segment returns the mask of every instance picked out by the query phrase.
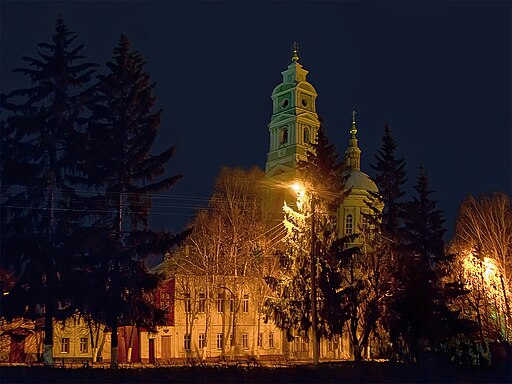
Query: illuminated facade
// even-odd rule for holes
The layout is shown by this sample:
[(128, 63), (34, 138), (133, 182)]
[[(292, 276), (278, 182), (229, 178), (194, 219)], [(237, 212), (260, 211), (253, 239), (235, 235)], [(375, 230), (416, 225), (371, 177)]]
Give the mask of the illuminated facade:
[(308, 73), (299, 62), (298, 47), (294, 45), (291, 61), (287, 69), (282, 72), (283, 79), (281, 84), (275, 87), (271, 96), (273, 106), (271, 120), (268, 125), (270, 140), (265, 170), (265, 176), (270, 186), (264, 210), (271, 226), (283, 220), (282, 209), (283, 201), (293, 196), (287, 187), (295, 178), (298, 161), (307, 160), (307, 152), (312, 149), (312, 144), (315, 140), (320, 123), (316, 111), (316, 101), (317, 93), (314, 87), (305, 79)]
[[(378, 193), (378, 189), (374, 181), (365, 173), (360, 170), (360, 163), (361, 151), (358, 145), (355, 112), (352, 112), (352, 125), (350, 133), (349, 145), (345, 152), (345, 164), (347, 171), (347, 178), (345, 182), (345, 188), (350, 191), (343, 201), (338, 210), (338, 237), (364, 232), (367, 221), (364, 214), (368, 212), (368, 208), (367, 203), (372, 193)], [(364, 243), (360, 235), (354, 242), (355, 246)], [(377, 207), (382, 210), (382, 206)]]
[[(269, 186), (264, 210), (270, 227), (277, 224), (283, 219), (282, 211), (283, 201), (294, 201), (294, 196), (289, 189), (289, 185), (294, 181), (298, 162), (307, 160), (307, 151), (312, 149), (312, 143), (315, 141), (320, 124), (316, 110), (316, 99), (318, 95), (315, 89), (306, 79), (307, 72), (299, 62), (298, 47), (294, 45), (291, 61), (287, 69), (282, 72), (283, 78), (282, 83), (275, 87), (272, 93), (272, 116), (268, 127), (270, 135), (270, 141), (265, 170), (265, 175)], [(345, 187), (351, 190), (338, 209), (338, 237), (358, 232), (365, 223), (363, 214), (367, 209), (366, 201), (371, 194), (378, 192), (377, 186), (368, 175), (360, 170), (360, 163), (361, 151), (358, 145), (355, 112), (353, 112), (349, 143), (345, 153), (345, 160), (348, 176)], [(361, 242), (360, 238), (355, 241), (356, 245)]]

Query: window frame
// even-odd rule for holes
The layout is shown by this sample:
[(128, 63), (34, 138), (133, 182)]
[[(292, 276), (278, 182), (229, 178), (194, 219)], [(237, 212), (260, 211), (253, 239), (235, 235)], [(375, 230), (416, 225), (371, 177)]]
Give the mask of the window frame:
[(88, 353), (88, 338), (86, 337), (81, 337), (80, 340), (79, 349), (79, 353)]
[(183, 346), (185, 351), (190, 351), (191, 349), (191, 334), (189, 333), (185, 333), (183, 339)]
[(70, 338), (68, 337), (62, 337), (61, 340), (61, 353), (64, 354), (69, 354), (70, 352)]

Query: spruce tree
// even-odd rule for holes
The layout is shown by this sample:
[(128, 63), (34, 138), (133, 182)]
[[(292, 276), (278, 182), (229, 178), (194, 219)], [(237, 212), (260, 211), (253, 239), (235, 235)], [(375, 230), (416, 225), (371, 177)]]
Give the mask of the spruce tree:
[[(285, 330), (287, 337), (291, 340), (295, 331), (308, 333), (312, 326), (312, 294), (314, 289), (317, 296), (317, 334), (327, 334), (329, 327), (326, 318), (321, 318), (330, 312), (323, 308), (325, 303), (324, 295), (332, 292), (321, 292), (327, 286), (322, 283), (325, 279), (326, 267), (325, 258), (327, 253), (337, 236), (335, 216), (337, 208), (344, 196), (344, 165), (338, 161), (335, 147), (331, 144), (322, 124), (318, 131), (317, 139), (307, 157), (307, 161), (298, 162), (297, 177), (304, 187), (298, 192), (297, 203), (295, 207), (284, 206), (285, 219), (284, 223), (287, 230), (284, 253), (289, 262), (282, 275), (266, 279), (275, 293), (274, 297), (266, 301), (266, 307), (269, 314), (280, 328)], [(313, 285), (311, 260), (312, 238), (314, 238), (316, 258), (314, 265), (316, 289)], [(314, 227), (314, 236), (311, 231)]]
[(394, 331), (400, 334), (406, 358), (415, 361), (419, 360), (423, 352), (428, 350), (433, 351), (445, 340), (461, 331), (461, 323), (456, 312), (451, 311), (447, 304), (447, 298), (448, 292), (443, 285), (441, 279), (444, 264), (450, 261), (450, 256), (445, 253), (443, 237), (444, 233), (442, 212), (436, 208), (437, 202), (429, 198), (432, 193), (428, 186), (428, 179), (425, 170), (421, 167), (415, 188), (416, 196), (404, 204), (404, 249), (401, 253), (401, 262), (403, 266), (403, 271), (401, 285), (402, 291), (394, 302), (392, 310), (395, 317)]
[(2, 305), (2, 314), (10, 318), (21, 316), (34, 319), (40, 316), (43, 308), (45, 323), (45, 330), (43, 359), (46, 364), (52, 364), (53, 318), (67, 315), (73, 309), (69, 298), (59, 289), (62, 277), (68, 272), (70, 257), (75, 251), (74, 235), (80, 224), (83, 211), (77, 201), (71, 176), (81, 172), (74, 148), (79, 147), (84, 134), (82, 123), (84, 119), (82, 112), (88, 94), (87, 85), (95, 69), (95, 64), (83, 62), (81, 53), (83, 45), (75, 45), (76, 33), (69, 30), (62, 19), (58, 17), (51, 43), (39, 43), (39, 58), (23, 57), (28, 67), (14, 70), (30, 78), (31, 86), (2, 95), (2, 161), (2, 188), (3, 196), (1, 217), (2, 233), (2, 263), (4, 267), (13, 271), (17, 281)]
[(405, 169), (405, 163), (403, 159), (397, 159), (395, 155), (396, 144), (388, 124), (386, 123), (382, 140), (382, 145), (375, 156), (376, 163), (370, 167), (375, 170), (375, 181), (379, 189), (379, 195), (384, 207), (382, 214), (382, 224), (385, 235), (395, 242), (399, 242), (399, 237), (398, 230), (400, 226), (401, 199), (404, 195), (403, 187), (407, 181)]
[(163, 320), (163, 312), (155, 307), (147, 293), (157, 287), (158, 277), (149, 273), (144, 264), (144, 258), (151, 253), (162, 253), (173, 245), (178, 238), (167, 232), (156, 232), (150, 229), (148, 221), (152, 196), (173, 186), (182, 176), (162, 177), (167, 163), (174, 154), (174, 146), (170, 147), (160, 154), (153, 155), (151, 151), (160, 123), (161, 110), (154, 111), (156, 99), (154, 92), (155, 85), (144, 70), (145, 62), (140, 54), (131, 48), (128, 38), (122, 34), (119, 44), (114, 50), (114, 60), (107, 62), (108, 74), (99, 76), (97, 88), (98, 103), (92, 107), (93, 121), (89, 130), (88, 173), (98, 192), (99, 223), (110, 232), (104, 249), (91, 256), (92, 276), (99, 279), (97, 286), (101, 290), (90, 297), (89, 309), (97, 320), (106, 322), (112, 330), (112, 367), (117, 367), (117, 324), (134, 324), (151, 328)]

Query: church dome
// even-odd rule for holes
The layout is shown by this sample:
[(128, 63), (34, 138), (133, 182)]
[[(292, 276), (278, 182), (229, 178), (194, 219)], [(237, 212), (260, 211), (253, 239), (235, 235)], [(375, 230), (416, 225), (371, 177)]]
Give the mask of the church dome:
[(347, 189), (352, 188), (352, 190), (358, 189), (359, 190), (367, 190), (371, 192), (378, 192), (378, 188), (374, 182), (367, 174), (358, 170), (351, 170), (345, 183), (345, 188)]

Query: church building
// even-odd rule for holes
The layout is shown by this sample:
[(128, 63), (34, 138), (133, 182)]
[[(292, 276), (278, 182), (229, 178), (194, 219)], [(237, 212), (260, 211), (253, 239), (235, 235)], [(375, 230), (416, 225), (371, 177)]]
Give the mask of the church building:
[[(275, 87), (272, 93), (272, 116), (268, 127), (270, 135), (270, 146), (267, 156), (265, 171), (265, 176), (269, 186), (265, 211), (270, 226), (275, 225), (282, 221), (282, 208), (284, 200), (291, 201), (293, 196), (288, 187), (295, 181), (298, 162), (307, 160), (307, 152), (312, 150), (320, 124), (316, 110), (316, 99), (318, 95), (315, 89), (306, 79), (308, 72), (300, 63), (298, 48), (294, 42), (290, 63), (286, 70), (282, 72), (283, 79), (281, 83)], [(349, 143), (345, 153), (345, 163), (347, 175), (345, 186), (349, 192), (337, 211), (338, 235), (340, 237), (358, 232), (360, 227), (365, 225), (364, 213), (367, 209), (366, 201), (373, 193), (377, 193), (378, 189), (376, 185), (367, 174), (361, 171), (360, 166), (361, 150), (358, 146), (355, 112), (353, 112)], [(355, 244), (361, 243), (361, 239), (356, 239)]]

